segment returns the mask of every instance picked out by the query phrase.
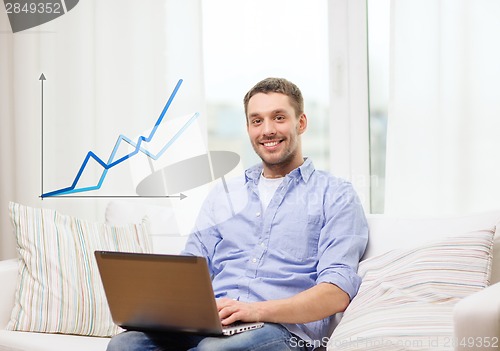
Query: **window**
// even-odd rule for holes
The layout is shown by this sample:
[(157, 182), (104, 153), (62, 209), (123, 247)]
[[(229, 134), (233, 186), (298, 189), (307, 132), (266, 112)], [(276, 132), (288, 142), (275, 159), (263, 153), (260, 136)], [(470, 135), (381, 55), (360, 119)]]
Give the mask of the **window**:
[(329, 111), (328, 23), (327, 18), (327, 1), (275, 0), (241, 1), (225, 0), (202, 1), (203, 11), (204, 74), (207, 105), (208, 129), (208, 141), (210, 150), (231, 150), (240, 154), (245, 169), (259, 161), (252, 149), (247, 137), (243, 104), (243, 96), (255, 83), (269, 76), (286, 78), (298, 85), (304, 95), (305, 111), (309, 121), (308, 128), (303, 137), (303, 154), (312, 158), (316, 167), (320, 169), (329, 169), (328, 115)]

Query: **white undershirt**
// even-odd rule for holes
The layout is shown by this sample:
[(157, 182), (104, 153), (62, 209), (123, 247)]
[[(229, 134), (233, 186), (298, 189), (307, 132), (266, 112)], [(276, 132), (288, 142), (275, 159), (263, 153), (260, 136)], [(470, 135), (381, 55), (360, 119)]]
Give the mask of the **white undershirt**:
[(266, 210), (276, 190), (283, 181), (284, 177), (276, 178), (268, 178), (264, 177), (262, 173), (261, 173), (258, 185), (259, 196), (260, 198), (263, 210), (264, 211)]

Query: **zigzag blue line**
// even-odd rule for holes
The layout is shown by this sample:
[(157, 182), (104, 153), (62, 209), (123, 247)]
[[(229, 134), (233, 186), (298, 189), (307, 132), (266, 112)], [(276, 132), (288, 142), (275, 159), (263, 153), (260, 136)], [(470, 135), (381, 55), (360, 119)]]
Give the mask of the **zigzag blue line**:
[[(199, 113), (194, 114), (156, 155), (152, 154), (147, 150), (141, 147), (143, 141), (147, 143), (151, 141), (155, 134), (183, 81), (184, 80), (180, 79), (169, 98), (156, 123), (155, 124), (148, 137), (140, 136), (136, 144), (135, 142), (123, 135), (119, 136), (107, 163), (102, 160), (93, 152), (89, 151), (86, 156), (71, 186), (50, 192), (41, 195), (42, 198), (47, 197), (75, 193), (100, 189), (103, 183), (109, 169), (121, 163), (131, 157), (135, 155), (140, 151), (155, 160), (162, 156), (165, 151), (170, 147), (187, 128), (195, 120), (199, 117)], [(92, 158), (100, 164), (104, 169), (100, 179), (97, 185), (83, 188), (75, 189), (78, 182), (90, 158)], [(122, 140), (135, 147), (134, 151), (114, 161), (113, 160), (118, 150)]]

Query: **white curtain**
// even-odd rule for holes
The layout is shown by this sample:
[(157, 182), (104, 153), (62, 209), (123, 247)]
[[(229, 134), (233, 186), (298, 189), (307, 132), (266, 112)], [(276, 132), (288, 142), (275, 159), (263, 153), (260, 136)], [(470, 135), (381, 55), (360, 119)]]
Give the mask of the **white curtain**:
[(388, 127), (385, 214), (413, 214), (418, 215), (463, 214), (500, 208), (500, 88), (500, 46), (497, 41), (500, 30), (500, 2), (493, 0), (392, 0), (391, 7), (390, 97)]
[[(5, 11), (0, 12), (0, 259), (15, 257), (15, 245), (8, 213), (8, 202), (13, 201), (31, 206), (58, 209), (65, 213), (92, 220), (103, 220), (104, 208), (110, 199), (68, 199), (40, 198), (42, 190), (41, 113), (41, 88), (40, 75), (44, 73), (44, 109), (43, 192), (70, 186), (87, 152), (91, 150), (106, 160), (119, 134), (133, 136), (151, 127), (151, 122), (155, 122), (178, 79), (183, 78), (185, 83), (172, 107), (174, 111), (192, 111), (195, 106), (201, 106), (204, 101), (201, 56), (201, 0), (181, 1), (172, 0), (148, 2), (147, 6), (129, 0), (84, 0), (63, 16), (36, 28), (12, 34)], [(125, 166), (114, 169), (107, 178), (101, 194), (132, 194), (130, 170)], [(103, 168), (89, 167), (83, 180), (94, 186)]]

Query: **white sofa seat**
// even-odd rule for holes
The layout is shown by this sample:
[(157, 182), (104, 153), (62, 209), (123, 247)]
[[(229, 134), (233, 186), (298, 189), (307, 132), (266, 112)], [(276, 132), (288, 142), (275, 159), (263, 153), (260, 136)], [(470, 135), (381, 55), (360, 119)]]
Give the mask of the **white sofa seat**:
[(23, 332), (0, 330), (0, 351), (19, 351), (23, 350), (36, 351), (55, 351), (59, 350), (84, 351), (105, 351), (110, 339), (106, 338), (90, 337), (70, 335)]

